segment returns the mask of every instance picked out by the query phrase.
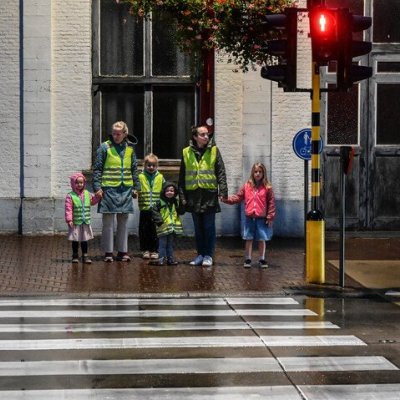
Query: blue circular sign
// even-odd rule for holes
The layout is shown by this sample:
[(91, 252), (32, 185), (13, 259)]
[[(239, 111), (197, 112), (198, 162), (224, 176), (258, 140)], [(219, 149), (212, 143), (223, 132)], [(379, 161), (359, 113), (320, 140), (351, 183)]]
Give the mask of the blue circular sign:
[[(311, 160), (311, 129), (306, 128), (301, 130), (296, 133), (293, 139), (292, 145), (294, 153), (300, 158), (304, 160)], [(322, 137), (320, 137), (319, 153), (321, 153), (323, 146)]]

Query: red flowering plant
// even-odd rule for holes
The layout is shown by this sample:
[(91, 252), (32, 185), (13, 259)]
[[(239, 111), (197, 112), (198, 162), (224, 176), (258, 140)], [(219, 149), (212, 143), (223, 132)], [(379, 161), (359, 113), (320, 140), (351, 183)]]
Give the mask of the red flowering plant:
[(266, 40), (273, 38), (277, 34), (265, 25), (265, 15), (282, 12), (285, 7), (295, 6), (295, 0), (114, 0), (118, 3), (129, 3), (130, 7), (129, 13), (137, 18), (150, 18), (152, 12), (160, 12), (165, 15), (172, 16), (176, 21), (175, 41), (182, 51), (191, 53), (206, 49), (218, 49), (226, 53), (228, 62), (234, 62), (242, 71), (247, 71), (250, 65), (267, 63), (270, 57), (262, 50)]

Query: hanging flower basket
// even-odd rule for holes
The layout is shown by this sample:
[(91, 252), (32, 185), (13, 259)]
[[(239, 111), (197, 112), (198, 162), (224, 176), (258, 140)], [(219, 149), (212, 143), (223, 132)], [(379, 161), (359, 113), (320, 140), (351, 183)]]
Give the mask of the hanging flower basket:
[(295, 0), (149, 0), (114, 0), (118, 3), (128, 3), (130, 7), (129, 11), (132, 16), (138, 18), (151, 18), (151, 12), (158, 12), (169, 17), (173, 16), (176, 22), (175, 40), (180, 49), (185, 52), (194, 53), (207, 49), (213, 49), (220, 50), (227, 54), (227, 62), (232, 62), (244, 71), (248, 70), (250, 65), (266, 63), (270, 60), (263, 50), (266, 40), (273, 38), (277, 33), (268, 29), (265, 24), (265, 15), (282, 12), (285, 7), (295, 7)]

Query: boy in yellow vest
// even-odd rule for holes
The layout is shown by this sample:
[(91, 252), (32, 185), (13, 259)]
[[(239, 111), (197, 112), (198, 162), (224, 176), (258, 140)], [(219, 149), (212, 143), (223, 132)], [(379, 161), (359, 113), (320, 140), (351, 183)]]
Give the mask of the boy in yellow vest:
[(160, 199), (152, 209), (154, 222), (157, 227), (157, 233), (159, 240), (159, 249), (158, 247), (159, 256), (159, 260), (150, 263), (154, 265), (176, 265), (179, 263), (174, 259), (173, 252), (173, 243), (175, 235), (183, 235), (182, 223), (178, 214), (178, 189), (176, 184), (172, 182), (165, 182), (160, 197)]
[(158, 170), (158, 157), (152, 153), (151, 153), (144, 157), (144, 169), (139, 175), (141, 189), (138, 195), (138, 203), (140, 212), (139, 221), (139, 233), (140, 249), (142, 252), (143, 259), (159, 259), (158, 246), (159, 244), (155, 225), (152, 218), (152, 207), (159, 201), (162, 188), (165, 181), (164, 177)]
[(78, 252), (80, 242), (82, 253), (82, 262), (88, 264), (92, 262), (88, 255), (88, 240), (93, 239), (93, 234), (91, 226), (91, 221), (90, 206), (98, 203), (99, 199), (85, 189), (86, 179), (82, 173), (75, 173), (70, 178), (70, 182), (72, 191), (67, 194), (65, 201), (65, 220), (68, 226), (68, 240), (72, 242), (72, 263), (79, 263)]

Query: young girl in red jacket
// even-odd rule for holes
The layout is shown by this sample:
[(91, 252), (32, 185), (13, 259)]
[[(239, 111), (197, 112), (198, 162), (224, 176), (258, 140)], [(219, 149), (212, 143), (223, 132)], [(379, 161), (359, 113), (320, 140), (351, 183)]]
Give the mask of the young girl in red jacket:
[(268, 267), (265, 257), (266, 246), (266, 242), (272, 239), (272, 225), (276, 214), (275, 205), (275, 201), (272, 186), (268, 180), (265, 166), (258, 162), (253, 165), (249, 179), (236, 194), (228, 197), (224, 202), (228, 204), (235, 204), (244, 201), (245, 209), (245, 216), (243, 238), (245, 241), (245, 255), (244, 268), (250, 268), (251, 264), (253, 241), (258, 241), (259, 261), (259, 265), (262, 269)]

